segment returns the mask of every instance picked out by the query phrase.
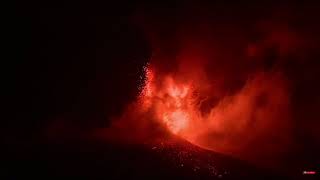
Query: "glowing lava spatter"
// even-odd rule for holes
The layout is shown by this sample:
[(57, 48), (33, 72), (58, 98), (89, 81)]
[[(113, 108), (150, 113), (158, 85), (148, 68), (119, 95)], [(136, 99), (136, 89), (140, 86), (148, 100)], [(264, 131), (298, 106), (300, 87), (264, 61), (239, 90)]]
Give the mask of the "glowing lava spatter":
[[(198, 94), (203, 85), (196, 77), (187, 79), (184, 74), (174, 73), (160, 73), (150, 65), (145, 67), (145, 83), (139, 98), (140, 102), (140, 108), (145, 112), (152, 112), (145, 116), (151, 121), (155, 120), (166, 127), (171, 133), (181, 137), (190, 142), (203, 148), (225, 153), (230, 154), (241, 154), (249, 143), (256, 142), (257, 137), (263, 140), (269, 138), (268, 134), (277, 128), (281, 128), (282, 123), (270, 122), (274, 119), (279, 119), (285, 110), (287, 99), (285, 88), (280, 84), (282, 83), (281, 76), (276, 74), (256, 74), (253, 79), (249, 79), (243, 87), (237, 92), (231, 96), (225, 96), (220, 98), (216, 104), (209, 105), (204, 113), (203, 107), (214, 87), (207, 88), (209, 92), (203, 92), (208, 95), (204, 97)], [(262, 96), (266, 96), (266, 102), (262, 101)], [(210, 82), (204, 82), (206, 86)], [(273, 85), (278, 83), (278, 86)], [(249, 153), (248, 156), (253, 156)]]
[(189, 128), (192, 120), (192, 100), (190, 96), (192, 92), (191, 84), (180, 84), (175, 81), (170, 75), (165, 76), (161, 82), (159, 83), (156, 82), (156, 78), (153, 70), (149, 66), (146, 71), (146, 77), (145, 86), (141, 94), (141, 98), (143, 103), (143, 109), (153, 108), (155, 112), (156, 119), (165, 125), (172, 133), (183, 136)]

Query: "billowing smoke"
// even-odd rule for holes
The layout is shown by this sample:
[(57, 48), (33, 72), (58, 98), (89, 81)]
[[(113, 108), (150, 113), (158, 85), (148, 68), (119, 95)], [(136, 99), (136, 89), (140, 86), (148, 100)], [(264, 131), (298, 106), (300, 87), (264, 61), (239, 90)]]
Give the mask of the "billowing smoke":
[(134, 140), (142, 142), (171, 135), (175, 135), (203, 148), (227, 154), (265, 166), (272, 166), (280, 163), (292, 146), (292, 122), (291, 83), (284, 67), (302, 56), (304, 43), (298, 33), (291, 29), (286, 20), (286, 16), (276, 20), (272, 16), (265, 18), (246, 17), (247, 13), (242, 13), (242, 22), (236, 14), (225, 14), (230, 11), (202, 8), (191, 8), (187, 6), (181, 8), (178, 12), (166, 11), (161, 13), (157, 12), (137, 16), (136, 19), (144, 29), (149, 39), (153, 51), (149, 63), (144, 66), (145, 73), (144, 82), (140, 85), (141, 93), (136, 102), (131, 103), (120, 119), (116, 120), (113, 127), (107, 133), (132, 141)]

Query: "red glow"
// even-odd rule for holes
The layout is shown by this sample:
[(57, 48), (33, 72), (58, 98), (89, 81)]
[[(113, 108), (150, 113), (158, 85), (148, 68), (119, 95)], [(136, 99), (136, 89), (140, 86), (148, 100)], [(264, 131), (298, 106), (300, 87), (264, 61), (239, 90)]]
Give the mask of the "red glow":
[(162, 118), (164, 122), (173, 133), (177, 133), (187, 128), (189, 121), (188, 113), (185, 112), (180, 110), (176, 110), (168, 114), (169, 113), (164, 113), (163, 118)]
[[(156, 67), (150, 65), (145, 68), (146, 76), (143, 90), (139, 98), (142, 103), (138, 104), (136, 108), (141, 109), (146, 113), (146, 121), (155, 121), (164, 126), (168, 131), (185, 139), (190, 142), (203, 148), (225, 153), (238, 155), (242, 153), (245, 146), (257, 137), (264, 141), (264, 138), (268, 138), (269, 133), (278, 131), (282, 124), (274, 121), (285, 114), (287, 103), (287, 95), (281, 79), (281, 74), (270, 74), (260, 73), (256, 74), (254, 78), (247, 81), (245, 85), (238, 92), (231, 96), (223, 96), (216, 104), (210, 105), (206, 105), (208, 101), (215, 93), (217, 87), (211, 84), (209, 80), (200, 75), (198, 69), (191, 66), (186, 73), (178, 71), (175, 73), (160, 73)], [(267, 92), (267, 103), (262, 106), (257, 103), (257, 97), (261, 96)], [(180, 60), (184, 64), (186, 60)], [(266, 103), (262, 99), (260, 103)], [(210, 110), (204, 110), (205, 104), (205, 108)], [(148, 116), (146, 112), (150, 112)], [(251, 127), (253, 123), (254, 128)]]
[(191, 127), (195, 117), (194, 117), (192, 100), (191, 95), (192, 91), (191, 84), (185, 83), (178, 83), (169, 75), (165, 77), (158, 87), (154, 79), (154, 74), (150, 73), (149, 69), (146, 74), (147, 76), (144, 92), (141, 97), (143, 101), (144, 107), (148, 107), (153, 106), (155, 111), (156, 119), (162, 123), (173, 133), (178, 135), (185, 136), (187, 132)]
[(311, 175), (315, 175), (316, 173), (316, 171), (303, 171), (303, 174)]
[[(261, 40), (257, 39), (254, 43), (249, 41), (250, 37), (245, 37), (247, 33), (243, 33), (234, 26), (217, 28), (217, 26), (204, 23), (199, 20), (186, 26), (182, 25), (177, 27), (153, 25), (154, 21), (145, 27), (152, 49), (152, 57), (148, 65), (144, 67), (145, 79), (141, 86), (141, 93), (137, 101), (130, 104), (119, 120), (114, 122), (120, 128), (113, 130), (122, 137), (137, 138), (139, 142), (153, 141), (156, 136), (163, 136), (163, 133), (169, 133), (182, 138), (197, 146), (243, 159), (269, 165), (280, 159), (289, 147), (291, 138), (289, 85), (284, 72), (278, 67), (283, 63), (282, 59), (295, 44), (287, 42), (295, 42), (294, 34), (286, 33), (286, 29), (278, 32), (277, 28), (270, 25), (271, 29), (263, 28), (263, 36)], [(166, 33), (162, 34), (162, 30), (172, 32), (166, 38)], [(268, 52), (282, 56), (269, 56)]]

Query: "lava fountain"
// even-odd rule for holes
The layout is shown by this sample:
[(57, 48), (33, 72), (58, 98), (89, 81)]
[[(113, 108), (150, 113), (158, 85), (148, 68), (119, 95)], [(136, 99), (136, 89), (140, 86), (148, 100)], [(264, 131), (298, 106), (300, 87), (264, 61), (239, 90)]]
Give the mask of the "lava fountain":
[[(286, 146), (286, 134), (278, 133), (282, 131), (285, 132), (287, 127), (286, 120), (287, 119), (288, 103), (286, 88), (282, 74), (273, 72), (271, 73), (261, 72), (254, 75), (253, 78), (247, 80), (242, 88), (233, 94), (224, 96), (213, 102), (210, 95), (214, 96), (215, 86), (210, 84), (209, 78), (200, 78), (202, 75), (193, 75), (196, 73), (190, 71), (189, 73), (194, 77), (190, 78), (180, 71), (174, 73), (170, 72), (165, 73), (160, 72), (154, 65), (150, 64), (145, 67), (145, 80), (137, 102), (133, 104), (126, 114), (122, 119), (135, 119), (126, 125), (130, 129), (135, 129), (139, 123), (137, 130), (141, 136), (148, 136), (158, 128), (163, 129), (170, 134), (183, 138), (193, 144), (203, 148), (235, 156), (243, 159), (255, 161), (257, 157), (273, 152), (277, 152), (280, 147)], [(251, 146), (262, 146), (267, 149), (255, 151)], [(274, 138), (278, 138), (277, 142), (268, 143)], [(126, 124), (123, 120), (122, 126)]]
[[(212, 26), (208, 25), (203, 27), (197, 22), (189, 22), (184, 26), (173, 29), (166, 26), (157, 25), (151, 23), (150, 28), (146, 27), (147, 36), (149, 36), (152, 49), (152, 56), (149, 62), (144, 67), (143, 83), (140, 84), (140, 93), (136, 101), (130, 104), (120, 118), (116, 118), (108, 133), (128, 140), (141, 142), (152, 141), (156, 138), (174, 135), (186, 140), (191, 143), (203, 148), (230, 155), (253, 162), (265, 164), (272, 164), (281, 159), (289, 148), (291, 137), (289, 84), (285, 74), (282, 69), (276, 67), (277, 62), (282, 62), (286, 52), (280, 51), (281, 44), (275, 47), (275, 52), (282, 55), (272, 59), (269, 67), (264, 67), (265, 62), (270, 61), (269, 44), (263, 41), (253, 44), (247, 39), (235, 28), (231, 28), (225, 31), (226, 27)], [(164, 39), (162, 30), (167, 30), (173, 34)], [(272, 45), (278, 43), (273, 41)], [(244, 47), (255, 47), (250, 49)]]

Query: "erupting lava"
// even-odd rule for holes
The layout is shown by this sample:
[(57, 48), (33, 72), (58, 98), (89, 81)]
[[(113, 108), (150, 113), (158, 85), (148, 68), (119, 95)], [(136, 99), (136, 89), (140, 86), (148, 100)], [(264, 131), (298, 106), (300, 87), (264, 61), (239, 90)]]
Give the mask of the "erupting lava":
[(154, 72), (150, 69), (146, 69), (146, 82), (145, 87), (141, 96), (142, 101), (144, 106), (144, 109), (149, 108), (154, 108), (155, 112), (156, 119), (162, 123), (173, 133), (181, 136), (185, 136), (188, 131), (192, 126), (194, 116), (193, 109), (192, 89), (191, 83), (187, 83), (185, 84), (181, 83), (177, 83), (170, 75), (166, 76), (161, 83), (157, 85)]
[[(290, 122), (290, 99), (287, 78), (280, 66), (286, 52), (282, 52), (280, 47), (284, 44), (274, 40), (272, 31), (270, 37), (266, 36), (271, 42), (263, 40), (252, 43), (249, 37), (247, 37), (235, 28), (221, 27), (212, 25), (202, 26), (202, 21), (188, 22), (186, 26), (182, 25), (176, 27), (156, 25), (146, 23), (145, 27), (152, 49), (152, 58), (144, 68), (144, 80), (140, 87), (141, 92), (137, 100), (129, 105), (120, 118), (114, 121), (109, 134), (122, 138), (131, 142), (135, 140), (142, 143), (168, 137), (167, 133), (180, 137), (197, 146), (251, 161), (273, 161), (285, 154), (290, 144), (291, 129)], [(164, 32), (172, 32), (167, 38)], [(247, 53), (247, 46), (252, 47)]]
[[(255, 146), (265, 142), (273, 136), (269, 133), (274, 133), (275, 137), (283, 137), (276, 134), (287, 125), (281, 122), (276, 122), (281, 117), (286, 120), (287, 96), (281, 74), (277, 73), (261, 73), (255, 74), (254, 78), (248, 80), (242, 88), (232, 95), (224, 96), (210, 104), (210, 93), (214, 92), (214, 87), (203, 88), (203, 84), (211, 84), (200, 80), (198, 75), (191, 78), (185, 78), (185, 74), (180, 72), (172, 73), (161, 73), (151, 65), (145, 67), (145, 83), (139, 98), (139, 103), (135, 104), (134, 108), (139, 110), (140, 115), (134, 115), (137, 124), (140, 118), (149, 121), (155, 121), (160, 124), (173, 134), (183, 138), (188, 141), (203, 148), (234, 155), (244, 157), (253, 155), (252, 151), (247, 151), (247, 147), (251, 145)], [(280, 146), (276, 142), (269, 148), (276, 148), (283, 145), (282, 139), (279, 139)], [(143, 131), (154, 131), (150, 130), (143, 129)]]

